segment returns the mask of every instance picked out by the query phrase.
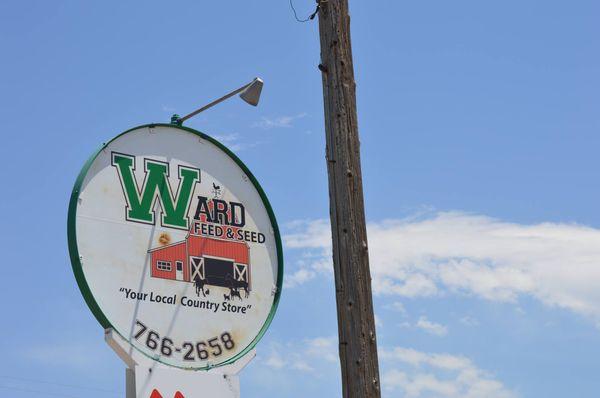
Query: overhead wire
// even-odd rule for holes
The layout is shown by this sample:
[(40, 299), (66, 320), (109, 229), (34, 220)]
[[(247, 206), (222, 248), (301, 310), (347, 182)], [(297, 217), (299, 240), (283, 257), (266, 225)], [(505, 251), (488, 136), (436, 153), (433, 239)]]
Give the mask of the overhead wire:
[[(0, 375), (0, 379), (4, 379), (32, 383), (53, 385), (55, 386), (83, 390), (93, 391), (110, 394), (112, 396), (122, 396), (122, 394), (114, 390), (104, 389), (100, 388), (69, 384), (50, 381), (28, 378), (18, 377), (12, 376)], [(26, 391), (21, 387), (16, 387), (12, 386), (0, 385), (0, 388), (6, 389), (21, 390)], [(61, 393), (46, 392), (33, 390), (27, 392), (37, 392), (52, 395), (60, 394)], [(68, 397), (63, 395), (61, 396)]]
[(306, 18), (304, 19), (300, 19), (297, 14), (297, 12), (294, 6), (293, 1), (294, 0), (289, 0), (289, 3), (292, 10), (295, 18), (297, 22), (301, 22), (302, 23), (307, 22), (314, 19), (315, 17), (318, 13), (320, 9), (320, 6), (321, 0), (317, 0), (317, 5), (315, 11)]
[(50, 392), (46, 391), (37, 390), (26, 388), (16, 387), (10, 386), (0, 385), (0, 389), (4, 389), (8, 390), (24, 392), (44, 395), (49, 396), (64, 398), (80, 398), (82, 397), (77, 397), (70, 395), (65, 395), (61, 393)]

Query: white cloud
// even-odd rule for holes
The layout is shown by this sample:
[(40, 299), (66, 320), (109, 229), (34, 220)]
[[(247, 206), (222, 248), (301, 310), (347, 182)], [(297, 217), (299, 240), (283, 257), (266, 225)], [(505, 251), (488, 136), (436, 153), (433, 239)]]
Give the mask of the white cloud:
[[(456, 212), (440, 212), (425, 218), (420, 217), (369, 223), (368, 227), (370, 259), (374, 294), (421, 297), (455, 294), (468, 295), (494, 301), (516, 302), (520, 296), (530, 296), (549, 306), (564, 308), (600, 321), (600, 230), (576, 224), (545, 223), (530, 225), (506, 222), (488, 217)], [(287, 248), (302, 250), (305, 257), (313, 256), (313, 261), (321, 264), (322, 269), (330, 269), (331, 255), (331, 238), (329, 224), (324, 220), (304, 221), (287, 224), (290, 232), (283, 237)]]
[(321, 364), (326, 363), (333, 364), (337, 364), (339, 359), (337, 351), (337, 339), (334, 335), (329, 337), (324, 337), (308, 338), (298, 342), (289, 342), (284, 345), (276, 343), (271, 344), (269, 354), (265, 359), (259, 359), (262, 364), (270, 368), (278, 370), (289, 370), (305, 372), (315, 372), (316, 370), (311, 364)]
[(271, 354), (269, 356), (265, 361), (265, 365), (272, 368), (279, 369), (283, 368), (286, 364), (286, 363), (282, 356), (280, 352), (275, 350), (272, 350)]
[(337, 342), (337, 337), (333, 336), (328, 337), (319, 337), (305, 340), (306, 352), (310, 357), (317, 358), (321, 358), (329, 362), (336, 362), (339, 360)]
[[(477, 367), (468, 357), (443, 353), (429, 353), (402, 347), (395, 347), (388, 349), (380, 347), (379, 352), (381, 380), (384, 396), (402, 396), (408, 398), (429, 398), (433, 397), (456, 398), (515, 398), (516, 394), (506, 387), (490, 373)], [(279, 378), (283, 375), (293, 375), (296, 380), (305, 376), (299, 376), (297, 372), (306, 373), (313, 377), (324, 377), (328, 379), (340, 376), (337, 336), (322, 337), (309, 338), (299, 341), (291, 341), (284, 344), (278, 343), (271, 344), (266, 358), (258, 357), (258, 364), (274, 372), (273, 376)]]
[(384, 349), (380, 350), (379, 355), (386, 369), (383, 373), (382, 384), (384, 391), (389, 393), (401, 391), (403, 396), (410, 398), (421, 398), (435, 396), (441, 396), (447, 398), (511, 398), (517, 395), (508, 389), (499, 381), (487, 372), (479, 368), (469, 359), (463, 356), (458, 356), (447, 354), (432, 354), (401, 347), (396, 347), (388, 351)]
[[(62, 368), (86, 372), (96, 369), (98, 373), (105, 371), (108, 369), (114, 359), (111, 351), (101, 339), (95, 342), (83, 341), (61, 341), (49, 342), (45, 344), (32, 345), (21, 353), (22, 356), (32, 363), (41, 365), (50, 368)], [(90, 361), (90, 356), (99, 359), (99, 361)], [(103, 364), (108, 365), (105, 367), (98, 364)]]
[(289, 288), (297, 286), (309, 281), (315, 277), (316, 273), (309, 269), (303, 268), (298, 270), (291, 274), (286, 274), (284, 280), (284, 288)]
[(467, 315), (461, 318), (460, 317), (460, 321), (463, 325), (472, 327), (475, 326), (479, 326), (479, 322), (477, 319)]
[(305, 113), (299, 113), (301, 114), (286, 116), (281, 116), (273, 118), (262, 117), (260, 121), (253, 124), (252, 127), (256, 127), (264, 129), (281, 128), (288, 128), (293, 127), (292, 122), (308, 115)]
[(441, 324), (430, 321), (424, 316), (421, 316), (417, 322), (415, 326), (420, 329), (421, 329), (430, 334), (438, 336), (444, 336), (448, 333), (447, 327)]
[(407, 329), (412, 327), (411, 323), (407, 321), (404, 321), (400, 323), (397, 325), (401, 328), (405, 328)]
[(300, 259), (297, 260), (295, 265), (297, 269), (291, 273), (287, 273), (284, 278), (284, 287), (289, 288), (303, 284), (313, 279), (319, 274), (330, 274), (332, 271), (331, 250), (331, 246), (323, 245), (323, 241), (331, 241), (331, 235), (328, 223), (324, 220), (309, 221), (305, 220), (300, 220), (288, 223), (284, 226), (291, 233), (283, 235), (283, 239), (286, 249), (305, 249)]
[(284, 235), (283, 240), (286, 246), (292, 249), (302, 249), (306, 248), (313, 249), (322, 249), (324, 255), (331, 253), (331, 231), (329, 221), (321, 219), (317, 220), (297, 220), (285, 224), (286, 228), (289, 232)]
[(292, 363), (292, 367), (294, 370), (298, 370), (304, 372), (312, 372), (316, 370), (306, 362), (302, 360), (296, 360), (296, 361)]
[(221, 142), (226, 144), (238, 141), (240, 139), (240, 135), (237, 133), (227, 133), (229, 134), (215, 135), (213, 136), (215, 139)]
[(397, 324), (398, 327), (408, 329), (416, 328), (421, 330), (429, 334), (441, 337), (445, 336), (448, 332), (448, 328), (444, 325), (434, 322), (430, 320), (425, 316), (421, 316), (414, 324), (408, 321), (404, 321)]
[(230, 133), (226, 134), (220, 135), (215, 135), (212, 137), (226, 146), (232, 151), (237, 152), (250, 148), (257, 146), (258, 144), (257, 142), (251, 143), (247, 143), (241, 142), (241, 136), (237, 133)]
[(400, 302), (396, 301), (387, 306), (386, 308), (390, 308), (397, 312), (401, 313), (402, 314), (406, 314), (407, 312), (404, 305)]

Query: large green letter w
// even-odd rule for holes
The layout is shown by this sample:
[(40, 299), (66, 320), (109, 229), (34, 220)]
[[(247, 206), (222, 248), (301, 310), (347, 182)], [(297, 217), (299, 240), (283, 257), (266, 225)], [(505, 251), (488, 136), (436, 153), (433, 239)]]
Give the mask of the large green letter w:
[(187, 214), (195, 185), (200, 181), (200, 170), (179, 165), (178, 171), (179, 183), (176, 198), (173, 194), (169, 181), (169, 163), (144, 158), (144, 165), (145, 177), (141, 191), (139, 188), (135, 176), (135, 156), (112, 152), (112, 165), (117, 169), (127, 204), (126, 209), (126, 220), (151, 224), (155, 224), (154, 206), (157, 198), (160, 202), (162, 210), (161, 224), (165, 226), (184, 229), (188, 229), (188, 221)]

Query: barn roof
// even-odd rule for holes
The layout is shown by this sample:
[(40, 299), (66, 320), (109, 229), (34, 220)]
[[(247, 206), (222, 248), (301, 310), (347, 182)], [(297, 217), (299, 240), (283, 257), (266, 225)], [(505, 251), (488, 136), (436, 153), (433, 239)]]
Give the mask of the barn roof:
[(156, 247), (147, 251), (150, 252), (155, 252), (177, 246), (188, 244), (188, 251), (189, 255), (195, 255), (195, 253), (205, 255), (217, 257), (233, 259), (236, 263), (249, 264), (249, 249), (246, 243), (233, 241), (210, 238), (194, 235), (189, 235), (186, 240), (177, 242), (167, 245)]
[(166, 245), (160, 246), (153, 248), (152, 248), (147, 252), (152, 252), (164, 249), (169, 248), (180, 245), (185, 245), (186, 241), (184, 240), (185, 241), (181, 241)]

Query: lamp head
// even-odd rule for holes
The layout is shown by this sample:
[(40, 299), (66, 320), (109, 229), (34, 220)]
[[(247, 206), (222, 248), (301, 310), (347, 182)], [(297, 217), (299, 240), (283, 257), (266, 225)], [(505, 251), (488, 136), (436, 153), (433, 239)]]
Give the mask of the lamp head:
[(256, 106), (258, 105), (263, 85), (263, 81), (259, 78), (255, 78), (240, 94), (240, 98), (241, 98), (246, 102), (251, 105)]

